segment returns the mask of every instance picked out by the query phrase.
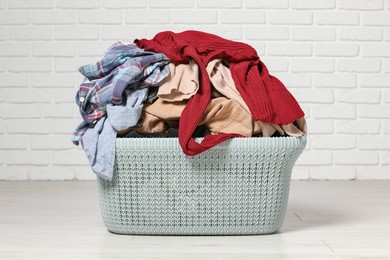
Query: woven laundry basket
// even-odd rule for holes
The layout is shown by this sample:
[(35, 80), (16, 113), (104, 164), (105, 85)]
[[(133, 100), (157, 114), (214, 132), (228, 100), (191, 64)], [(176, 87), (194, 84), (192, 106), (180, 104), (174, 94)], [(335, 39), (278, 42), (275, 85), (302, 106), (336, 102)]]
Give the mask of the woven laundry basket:
[(306, 145), (306, 136), (301, 137), (243, 138), (232, 138), (196, 156), (185, 156), (176, 138), (117, 138), (114, 177), (111, 182), (97, 177), (101, 211), (105, 225), (110, 232), (122, 234), (166, 235), (224, 235), (265, 234), (277, 231), (282, 225), (286, 212), (292, 167)]

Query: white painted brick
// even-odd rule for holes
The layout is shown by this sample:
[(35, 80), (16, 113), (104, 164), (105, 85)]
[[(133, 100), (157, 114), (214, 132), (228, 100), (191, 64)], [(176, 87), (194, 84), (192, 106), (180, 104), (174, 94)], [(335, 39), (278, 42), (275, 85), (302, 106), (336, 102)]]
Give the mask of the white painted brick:
[(291, 88), (290, 91), (300, 104), (301, 103), (333, 103), (334, 99), (333, 94), (333, 90), (329, 89), (322, 89), (302, 88)]
[(360, 180), (390, 180), (390, 167), (388, 166), (380, 166), (382, 167), (374, 166), (367, 166), (365, 167), (361, 167), (357, 168), (357, 179)]
[(9, 57), (19, 57), (28, 56), (30, 53), (30, 45), (29, 43), (15, 42), (7, 42), (3, 43), (0, 43), (0, 56)]
[(13, 72), (50, 72), (52, 68), (52, 63), (51, 59), (47, 58), (10, 58), (8, 62), (8, 71)]
[(75, 96), (76, 92), (74, 89), (70, 89), (66, 88), (66, 89), (55, 88), (53, 91), (53, 89), (45, 90), (48, 92), (52, 95), (52, 99), (55, 104), (66, 103), (71, 103), (74, 105), (76, 105), (75, 100)]
[(44, 166), (46, 167), (38, 166), (32, 166), (28, 168), (28, 179), (31, 180), (59, 180), (57, 181), (64, 180), (73, 180), (74, 177), (73, 170), (69, 167), (49, 166), (51, 167)]
[(382, 62), (383, 66), (382, 64), (383, 70), (385, 72), (390, 72), (390, 59), (383, 59)]
[(27, 167), (23, 166), (0, 166), (0, 180), (27, 180), (28, 178), (28, 174)]
[(91, 167), (87, 166), (76, 166), (78, 167), (74, 167), (74, 172), (73, 170), (74, 175), (74, 179), (79, 180), (96, 180), (96, 174), (92, 171)]
[(172, 17), (172, 23), (177, 24), (216, 24), (218, 21), (218, 12), (213, 10), (203, 10), (199, 11), (189, 10), (173, 10), (171, 11)]
[(332, 164), (332, 153), (329, 151), (321, 151), (318, 150), (314, 151), (304, 151), (298, 159), (296, 163), (296, 165), (300, 166), (313, 165), (328, 165)]
[(60, 10), (62, 11), (54, 10), (49, 10), (51, 11), (43, 10), (35, 10), (37, 11), (32, 11), (32, 23), (35, 24), (39, 25), (44, 24), (48, 25), (59, 24), (75, 24), (76, 22), (76, 11)]
[(381, 165), (390, 165), (390, 151), (384, 151), (380, 152), (380, 161)]
[(29, 75), (25, 73), (3, 73), (1, 74), (0, 87), (28, 87), (29, 83)]
[(1, 15), (0, 16), (0, 24), (9, 25), (17, 25), (28, 24), (30, 20), (30, 16), (29, 11), (2, 11)]
[(390, 10), (390, 0), (385, 0), (385, 5), (387, 10)]
[(38, 109), (39, 109), (42, 116), (42, 117), (47, 118), (69, 118), (73, 117), (73, 110), (76, 106), (73, 104), (69, 104), (65, 103), (63, 104), (45, 104), (39, 105), (38, 103)]
[(335, 132), (339, 134), (349, 134), (353, 135), (362, 134), (379, 134), (380, 132), (381, 124), (380, 120), (379, 120), (358, 119), (360, 120), (335, 120)]
[(312, 43), (307, 43), (287, 42), (269, 42), (271, 43), (267, 43), (266, 53), (270, 56), (311, 56), (313, 52), (313, 47)]
[(379, 104), (377, 105), (358, 105), (358, 112), (359, 118), (374, 118), (372, 119), (379, 118), (383, 118), (390, 119), (390, 105)]
[[(315, 136), (311, 135), (311, 139), (312, 149), (319, 150), (348, 150), (356, 148), (357, 143), (356, 141), (356, 137), (347, 135), (335, 135), (327, 136), (319, 135)], [(336, 157), (334, 160), (336, 161)]]
[[(238, 8), (242, 7), (242, 0), (197, 0), (197, 7), (200, 8), (219, 8), (217, 9), (226, 8)], [(160, 1), (165, 3), (165, 1), (161, 1), (161, 0)], [(153, 0), (155, 1), (157, 0)]]
[(247, 0), (243, 2), (245, 3), (245, 7), (250, 8), (272, 9), (285, 9), (289, 7), (289, 1), (287, 0), (265, 0), (261, 1), (255, 0)]
[(359, 86), (362, 87), (390, 87), (390, 74), (379, 73), (377, 74), (369, 73), (371, 74), (360, 74), (358, 80), (359, 78)]
[(73, 143), (69, 141), (69, 136), (61, 135), (52, 135), (48, 136), (44, 135), (33, 135), (31, 136), (30, 137), (30, 148), (33, 150), (68, 150), (73, 148)]
[[(140, 10), (135, 11), (131, 10), (133, 11), (127, 11), (126, 14), (125, 19), (127, 24), (166, 24), (170, 22), (170, 12), (166, 10)], [(191, 16), (193, 16), (194, 11), (193, 10)], [(187, 15), (189, 11), (186, 11)]]
[(7, 0), (0, 0), (0, 9), (6, 9), (7, 7)]
[[(160, 32), (165, 31), (171, 31), (177, 33), (187, 30), (194, 30), (195, 28), (195, 26), (203, 26), (201, 25), (148, 25), (148, 29), (147, 38), (152, 38), (157, 34)], [(219, 26), (220, 25), (215, 26), (211, 25), (204, 25), (204, 28), (201, 29), (207, 28), (208, 29)], [(140, 36), (135, 38), (140, 39), (143, 38)], [(222, 26), (220, 27), (224, 27), (226, 26)]]
[(354, 10), (383, 10), (384, 6), (383, 0), (339, 0), (338, 5), (339, 9)]
[(147, 0), (128, 1), (118, 0), (112, 0), (108, 1), (102, 1), (104, 9), (124, 9), (129, 8), (127, 9), (138, 8), (146, 8), (147, 6)]
[(6, 69), (6, 63), (7, 63), (9, 62), (5, 59), (0, 59), (0, 72), (4, 72)]
[(294, 40), (313, 41), (328, 41), (335, 40), (336, 38), (336, 28), (330, 27), (293, 27), (291, 30), (292, 39)]
[(292, 0), (290, 1), (292, 9), (334, 9), (336, 6), (335, 0), (318, 0), (314, 1), (310, 0)]
[(340, 103), (344, 103), (371, 104), (376, 104), (380, 103), (381, 95), (381, 94), (380, 90), (371, 90), (357, 89), (351, 90), (347, 89), (349, 90), (335, 90), (336, 101)]
[(28, 88), (30, 89), (9, 89), (7, 92), (7, 103), (49, 103), (53, 102), (51, 96), (49, 91), (37, 89), (32, 89)]
[(340, 88), (354, 88), (358, 85), (357, 84), (356, 74), (352, 73), (342, 73), (338, 74), (332, 73), (334, 74), (313, 74), (312, 76), (313, 86), (316, 87), (321, 87)]
[(333, 132), (333, 120), (320, 120), (306, 119), (308, 127), (308, 133), (311, 134), (332, 134)]
[(5, 123), (3, 119), (0, 119), (0, 132), (2, 135), (5, 131)]
[(39, 111), (35, 105), (27, 104), (29, 105), (11, 104), (0, 104), (0, 117), (7, 118), (40, 118), (41, 116)]
[(319, 12), (315, 12), (315, 23), (319, 25), (338, 25), (336, 26), (343, 25), (358, 25), (359, 23), (359, 13), (357, 12), (345, 11), (317, 11)]
[(238, 10), (239, 11), (233, 10), (223, 10), (221, 11), (220, 12), (220, 20), (222, 24), (264, 24), (265, 22), (265, 12), (258, 10), (250, 10), (246, 11)]
[(312, 180), (352, 180), (356, 179), (356, 171), (354, 167), (348, 166), (324, 166), (326, 167), (318, 166), (314, 166), (310, 168), (310, 176)]
[(4, 102), (6, 99), (6, 94), (5, 90), (0, 89), (0, 102)]
[(299, 73), (293, 74), (295, 73), (278, 73), (276, 76), (280, 79), (287, 88), (292, 87), (310, 87), (311, 85), (311, 75), (309, 74)]
[(334, 163), (337, 165), (374, 165), (378, 164), (379, 160), (379, 157), (378, 152), (374, 151), (334, 151), (333, 154), (334, 159)]
[(376, 72), (380, 72), (381, 68), (381, 61), (380, 59), (360, 58), (342, 58), (336, 60), (336, 71), (343, 72), (352, 72), (363, 73)]
[(328, 59), (319, 59), (315, 58), (309, 59), (296, 58), (292, 59), (291, 59), (290, 63), (291, 71), (294, 72), (334, 72), (334, 60)]
[(378, 12), (362, 12), (360, 17), (362, 26), (363, 25), (383, 26), (390, 26), (390, 14), (387, 12), (382, 12), (384, 13)]
[(386, 120), (388, 121), (384, 120), (382, 124), (383, 124), (383, 133), (386, 134), (390, 134), (390, 121)]
[(15, 149), (13, 150), (20, 149), (24, 149), (28, 148), (28, 136), (24, 135), (4, 135), (0, 136), (0, 149)]
[(37, 1), (29, 0), (13, 0), (9, 1), (9, 8), (12, 9), (50, 9), (54, 7), (54, 0), (41, 0)]
[(167, 8), (171, 9), (180, 8), (190, 8), (194, 7), (194, 0), (179, 0), (181, 1), (173, 0), (149, 0), (149, 7), (152, 8)]
[[(95, 9), (100, 8), (100, 0), (85, 0), (79, 1), (81, 0), (56, 0), (56, 8), (71, 9)], [(108, 1), (111, 2), (111, 1), (112, 0)]]
[(54, 39), (57, 40), (97, 40), (99, 37), (99, 31), (97, 26), (87, 26), (80, 25), (76, 26), (55, 26), (53, 29)]
[(242, 26), (230, 25), (196, 25), (194, 29), (199, 30), (205, 32), (206, 32), (217, 35), (226, 39), (232, 40), (241, 41), (243, 33)]
[(122, 11), (116, 11), (109, 10), (97, 11), (93, 10), (95, 11), (79, 11), (78, 14), (78, 23), (81, 24), (121, 24), (122, 22), (122, 18), (123, 14)]
[(73, 87), (74, 85), (73, 74), (69, 73), (54, 73), (50, 74), (46, 73), (36, 73), (31, 75), (31, 86), (36, 87)]
[(337, 57), (350, 56), (358, 56), (359, 52), (359, 45), (356, 43), (314, 43), (314, 55), (317, 56), (333, 56)]
[(274, 72), (287, 72), (288, 70), (289, 64), (287, 59), (283, 58), (267, 57), (263, 57), (262, 60), (266, 65), (269, 71)]
[(53, 151), (51, 154), (51, 161), (53, 165), (89, 165), (89, 162), (86, 156), (84, 151), (80, 149), (76, 149), (78, 150), (66, 151)]
[(81, 66), (92, 63), (96, 62), (96, 59), (91, 57), (87, 58), (77, 58), (71, 57), (73, 58), (55, 58), (54, 61), (54, 70), (57, 72), (78, 72), (78, 68)]
[(0, 27), (0, 41), (4, 41), (7, 40), (8, 36), (8, 27)]
[(97, 58), (102, 56), (101, 55), (114, 43), (112, 41), (106, 42), (87, 41), (85, 42), (78, 42), (77, 45), (77, 52), (79, 57), (93, 56)]
[(273, 26), (260, 26), (252, 27), (254, 26), (249, 26), (245, 28), (244, 34), (246, 39), (253, 40), (288, 40), (290, 36), (289, 35), (289, 28), (287, 27)]
[(131, 42), (135, 40), (133, 39), (140, 38), (146, 38), (147, 36), (147, 27), (145, 26), (102, 26), (101, 29), (101, 38), (104, 40), (110, 40), (119, 41), (117, 40), (125, 41), (129, 41)]
[(389, 138), (385, 136), (359, 136), (358, 142), (358, 146), (360, 149), (375, 150), (388, 150), (390, 146), (390, 138)]
[(51, 119), (51, 129), (53, 134), (68, 134), (69, 136), (67, 139), (70, 143), (71, 141), (71, 135), (75, 129), (82, 121), (80, 118), (80, 120), (72, 119), (63, 119), (65, 118), (58, 119), (55, 118)]
[(339, 104), (331, 104), (327, 105), (311, 105), (313, 117), (316, 119), (351, 119), (356, 118), (356, 110), (355, 105)]
[(267, 19), (268, 23), (273, 24), (293, 25), (296, 24), (312, 24), (313, 22), (313, 13), (310, 11), (269, 11), (271, 12), (267, 12)]
[[(2, 166), (1, 165), (3, 164), (5, 156), (5, 151), (0, 151), (0, 170)], [(0, 180), (1, 178), (1, 172), (0, 174)]]
[(253, 40), (255, 41), (248, 40), (244, 40), (245, 43), (248, 44), (253, 47), (256, 51), (258, 56), (260, 57), (265, 56), (265, 45), (264, 41), (259, 41)]
[(360, 45), (361, 51), (362, 56), (365, 57), (382, 57), (380, 58), (386, 57), (390, 57), (390, 43), (365, 43), (367, 44), (362, 44)]
[(297, 166), (292, 169), (291, 178), (293, 180), (308, 180), (310, 177), (310, 167), (301, 166)]
[(45, 151), (13, 151), (11, 150), (6, 152), (6, 163), (9, 165), (48, 165), (49, 163), (49, 152)]
[(385, 89), (387, 90), (382, 90), (383, 100), (385, 103), (390, 103), (390, 89)]
[(29, 119), (28, 117), (24, 117), (27, 119), (13, 119), (7, 120), (7, 132), (13, 134), (48, 134), (50, 131), (50, 121), (47, 119)]
[(40, 42), (38, 43), (32, 43), (32, 55), (34, 56), (63, 57), (74, 56), (76, 51), (75, 48), (75, 44), (73, 43), (57, 42)]
[(378, 41), (382, 40), (383, 34), (382, 29), (377, 27), (342, 27), (338, 28), (338, 40), (355, 41)]
[(385, 34), (384, 40), (386, 41), (390, 41), (390, 28), (384, 28)]

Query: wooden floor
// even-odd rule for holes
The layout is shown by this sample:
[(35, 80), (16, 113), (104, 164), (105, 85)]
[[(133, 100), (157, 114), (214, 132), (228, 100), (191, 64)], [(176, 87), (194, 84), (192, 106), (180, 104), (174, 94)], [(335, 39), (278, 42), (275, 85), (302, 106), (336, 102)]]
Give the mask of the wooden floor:
[(292, 182), (291, 187), (288, 212), (282, 229), (275, 234), (260, 236), (137, 236), (116, 235), (109, 233), (103, 224), (99, 209), (96, 182), (92, 181), (49, 182), (39, 182), (0, 182), (0, 259), (168, 259), (335, 259), (390, 259), (390, 182), (381, 181), (369, 182)]

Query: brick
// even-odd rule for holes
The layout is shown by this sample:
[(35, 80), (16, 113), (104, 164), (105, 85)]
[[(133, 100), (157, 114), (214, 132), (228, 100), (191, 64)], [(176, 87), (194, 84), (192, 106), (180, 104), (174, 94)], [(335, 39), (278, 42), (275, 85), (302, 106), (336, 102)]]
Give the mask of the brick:
[(2, 11), (1, 15), (0, 16), (0, 24), (5, 25), (19, 25), (28, 24), (30, 20), (30, 16), (29, 11)]
[(371, 73), (372, 74), (360, 74), (359, 77), (359, 86), (362, 87), (389, 87), (390, 85), (390, 74), (386, 74), (382, 73), (375, 74)]
[(27, 180), (28, 178), (28, 174), (27, 167), (23, 166), (0, 166), (0, 180)]
[(146, 8), (147, 6), (147, 0), (128, 1), (118, 0), (112, 0), (108, 1), (102, 1), (104, 9), (124, 9), (129, 8), (127, 9), (138, 8)]
[(293, 27), (291, 31), (292, 38), (293, 40), (312, 41), (328, 41), (335, 40), (336, 38), (336, 28), (330, 27)]
[(314, 58), (310, 59), (304, 59), (299, 58), (295, 59), (291, 59), (290, 63), (291, 71), (294, 72), (334, 72), (334, 60), (328, 59), (318, 59)]
[(78, 72), (78, 68), (81, 66), (92, 63), (96, 62), (96, 59), (90, 57), (88, 58), (77, 58), (71, 57), (73, 58), (54, 58), (54, 68), (55, 72)]
[(371, 27), (356, 27), (358, 28), (350, 27), (341, 27), (339, 28), (338, 29), (338, 39), (340, 40), (353, 41), (381, 41), (383, 37), (383, 33), (381, 28)]
[(357, 84), (356, 74), (350, 73), (345, 73), (339, 74), (335, 73), (331, 75), (327, 74), (313, 74), (312, 76), (313, 86), (316, 87), (322, 87), (341, 88), (356, 88)]
[(381, 92), (378, 90), (371, 90), (357, 89), (351, 90), (347, 89), (349, 90), (335, 90), (336, 101), (339, 103), (344, 103), (365, 104), (376, 104), (380, 103), (381, 96)]
[(289, 67), (288, 60), (283, 58), (265, 57), (261, 59), (266, 65), (269, 71), (276, 72), (287, 72)]
[(10, 120), (7, 120), (7, 132), (13, 134), (48, 134), (50, 131), (50, 121), (47, 119), (14, 119)]
[(49, 163), (49, 152), (45, 151), (11, 151), (11, 150), (6, 152), (6, 163), (9, 165), (48, 165)]
[(360, 17), (362, 26), (363, 25), (376, 26), (390, 26), (390, 16), (388, 12), (382, 12), (384, 13), (378, 12), (362, 12)]
[(171, 10), (172, 18), (172, 23), (177, 24), (216, 24), (218, 21), (218, 12), (213, 10), (204, 10), (193, 12), (195, 11), (189, 10), (173, 10), (172, 12)]
[(314, 118), (317, 119), (351, 119), (356, 118), (356, 109), (354, 105), (340, 104), (331, 104), (327, 105), (312, 105), (312, 113)]
[(367, 166), (365, 167), (361, 167), (357, 168), (357, 179), (360, 180), (390, 180), (390, 167), (386, 166), (380, 166), (382, 167), (374, 166)]
[(102, 26), (101, 29), (101, 38), (104, 40), (113, 40), (117, 41), (119, 40), (132, 42), (135, 39), (146, 38), (147, 36), (147, 27), (145, 26)]
[(79, 42), (77, 45), (77, 53), (79, 57), (83, 57), (90, 56), (99, 57), (113, 44), (112, 41), (108, 42), (107, 42), (85, 41), (87, 42)]
[(13, 1), (9, 1), (9, 8), (12, 9), (50, 9), (54, 7), (54, 0), (41, 0), (37, 1), (25, 0), (11, 0)]
[(290, 91), (300, 104), (301, 103), (333, 103), (334, 99), (333, 94), (333, 90), (329, 89), (322, 89), (302, 88), (294, 88), (290, 89)]
[[(242, 0), (197, 0), (197, 7), (200, 8), (219, 8), (217, 9), (224, 8), (241, 8), (242, 6)], [(160, 0), (160, 2), (166, 2)], [(157, 0), (153, 0), (155, 1)]]
[(292, 0), (290, 1), (292, 9), (334, 9), (336, 6), (335, 0), (318, 0), (314, 1), (308, 0)]
[(0, 132), (2, 135), (5, 131), (5, 124), (4, 120), (0, 118)]
[[(195, 26), (203, 26), (201, 25), (149, 25), (147, 26), (148, 30), (147, 37), (149, 38), (153, 38), (154, 36), (160, 32), (165, 31), (171, 31), (177, 33), (187, 30), (194, 30), (195, 28)], [(209, 29), (217, 26), (209, 25), (205, 25), (204, 27), (210, 30), (212, 29)], [(142, 37), (135, 37), (139, 39)]]
[(272, 9), (287, 9), (289, 6), (289, 1), (287, 0), (265, 0), (261, 1), (255, 0), (246, 0), (245, 3), (245, 7), (250, 8)]
[(249, 45), (255, 49), (258, 55), (258, 56), (262, 57), (265, 56), (265, 45), (264, 41), (259, 41), (243, 40), (242, 42), (249, 44)]
[(51, 167), (44, 166), (46, 167), (38, 166), (30, 166), (28, 170), (28, 179), (31, 180), (73, 180), (74, 176), (73, 171), (70, 167), (50, 166)]
[(264, 24), (265, 22), (265, 12), (258, 10), (250, 10), (246, 11), (238, 10), (239, 11), (231, 10), (223, 10), (221, 11), (220, 12), (220, 20), (222, 24)]
[(332, 155), (330, 151), (320, 151), (316, 150), (318, 151), (304, 151), (301, 155), (296, 162), (296, 165), (300, 166), (315, 165), (328, 165), (332, 164)]
[(380, 164), (383, 165), (390, 165), (390, 151), (384, 151), (380, 152)]
[(357, 12), (345, 11), (319, 11), (315, 13), (315, 23), (319, 25), (338, 25), (336, 26), (343, 25), (358, 25), (359, 23), (359, 13)]
[(54, 39), (57, 40), (97, 40), (99, 37), (99, 31), (97, 26), (87, 26), (79, 25), (77, 26), (55, 26), (53, 32), (54, 30)]
[(292, 169), (291, 178), (293, 180), (309, 180), (310, 176), (310, 167), (306, 166), (297, 166)]
[(267, 17), (268, 23), (273, 24), (291, 25), (296, 24), (300, 25), (301, 24), (312, 24), (313, 22), (313, 16), (312, 12), (308, 11), (269, 11), (271, 12), (267, 12)]
[(92, 171), (91, 167), (87, 166), (76, 166), (78, 167), (74, 167), (73, 174), (74, 172), (74, 179), (79, 180), (96, 180), (96, 174)]
[(25, 73), (3, 73), (1, 74), (0, 87), (28, 87), (29, 83), (29, 75)]
[(299, 73), (293, 74), (295, 73), (278, 73), (278, 76), (277, 76), (283, 83), (285, 85), (289, 88), (290, 87), (311, 87), (311, 75), (309, 74)]
[(390, 28), (384, 28), (385, 35), (384, 38), (385, 41), (390, 41)]
[(28, 147), (28, 137), (25, 135), (4, 135), (0, 136), (0, 149), (15, 149), (13, 150), (22, 149), (27, 149)]
[(0, 0), (0, 9), (6, 9), (7, 7), (7, 0)]
[(33, 150), (67, 150), (72, 149), (74, 145), (69, 140), (69, 136), (61, 135), (50, 135), (48, 136), (44, 135), (32, 135), (30, 138), (30, 148)]
[(6, 94), (5, 90), (0, 89), (0, 102), (4, 102), (6, 99)]
[(359, 120), (336, 120), (335, 123), (335, 132), (339, 134), (362, 134), (360, 135), (369, 134), (379, 134), (380, 132), (381, 124), (380, 120), (375, 120), (361, 119)]
[(390, 146), (390, 138), (384, 138), (384, 136), (378, 135), (376, 136), (359, 136), (358, 143), (359, 145), (357, 146), (361, 149), (370, 150), (388, 150)]
[[(312, 149), (317, 150), (348, 150), (356, 148), (357, 143), (356, 141), (356, 137), (347, 135), (337, 135), (325, 136), (321, 135), (315, 136), (311, 135), (312, 145)], [(336, 157), (334, 160), (336, 161)]]
[(336, 60), (336, 71), (343, 72), (352, 72), (363, 73), (376, 72), (380, 72), (381, 68), (381, 61), (380, 59), (360, 58), (342, 58)]
[[(56, 0), (56, 8), (67, 9), (96, 9), (100, 8), (100, 0), (82, 0), (84, 1), (76, 0)], [(110, 0), (110, 4), (111, 2), (111, 0)]]
[(310, 178), (313, 180), (355, 180), (356, 178), (356, 171), (354, 167), (346, 166), (312, 166), (314, 167), (310, 167)]
[(28, 88), (30, 89), (24, 89), (22, 95), (20, 89), (9, 89), (7, 92), (7, 103), (51, 103), (52, 101), (51, 95), (48, 91), (37, 89), (32, 89)]
[(75, 105), (75, 98), (76, 92), (74, 89), (70, 89), (66, 88), (67, 89), (62, 89), (56, 88), (55, 90), (51, 90), (47, 91), (52, 95), (53, 102), (56, 104), (65, 103), (70, 103), (74, 105)]
[(390, 42), (389, 44), (385, 43), (371, 43), (367, 44), (361, 44), (361, 53), (363, 57), (390, 57)]
[(267, 47), (266, 51), (267, 55), (272, 56), (311, 56), (313, 52), (313, 45), (310, 43), (285, 42), (273, 42), (268, 44), (267, 43)]
[(315, 56), (333, 56), (337, 57), (350, 56), (358, 56), (359, 52), (359, 45), (356, 43), (315, 43), (314, 46), (314, 52)]
[(334, 163), (337, 165), (374, 165), (378, 164), (379, 160), (378, 152), (366, 151), (335, 151), (333, 152), (334, 158)]
[(47, 58), (13, 58), (8, 60), (8, 71), (13, 72), (50, 72), (52, 68), (52, 64), (51, 59)]
[(59, 73), (61, 74), (55, 73), (53, 74), (49, 73), (37, 73), (31, 75), (31, 86), (36, 87), (74, 87), (74, 85), (73, 74), (69, 73)]
[(354, 10), (383, 10), (384, 7), (383, 0), (339, 0), (338, 5), (339, 9)]
[(70, 143), (71, 141), (71, 136), (70, 136), (78, 125), (79, 124), (83, 121), (82, 120), (70, 119), (65, 119), (61, 118), (61, 119), (56, 118), (52, 118), (51, 121), (51, 129), (53, 134), (69, 134), (69, 136), (67, 139)]
[(43, 118), (72, 118), (73, 116), (73, 109), (75, 109), (75, 105), (73, 104), (69, 104), (66, 103), (62, 104), (46, 104), (38, 105), (38, 108)]
[[(132, 11), (127, 11), (125, 16), (125, 20), (127, 24), (168, 24), (170, 21), (170, 12), (167, 10), (148, 10), (136, 11), (130, 10)], [(194, 12), (192, 12), (191, 17), (193, 13)]]
[(194, 0), (183, 0), (179, 1), (175, 0), (149, 0), (149, 7), (152, 8), (167, 8), (171, 9), (182, 8), (190, 8), (194, 7)]
[(381, 104), (379, 105), (358, 105), (358, 112), (359, 118), (374, 118), (372, 119), (379, 118), (383, 118), (390, 119), (390, 105), (387, 105)]
[(52, 151), (51, 156), (51, 161), (53, 165), (89, 165), (89, 162), (83, 150), (79, 149), (75, 150), (69, 151)]
[(290, 36), (289, 35), (289, 29), (288, 27), (272, 26), (258, 26), (254, 27), (250, 26), (252, 27), (246, 27), (244, 33), (246, 39), (253, 40), (288, 40)]
[(383, 100), (385, 103), (390, 103), (390, 90), (388, 89), (384, 90), (382, 90)]
[(30, 52), (30, 45), (29, 43), (13, 42), (8, 42), (4, 43), (0, 43), (0, 56), (9, 57), (18, 57), (29, 56)]
[[(241, 26), (231, 25), (214, 25), (216, 26), (210, 25), (197, 25), (196, 24), (195, 29), (213, 34), (215, 34), (221, 37), (232, 40), (241, 41), (242, 37), (243, 31)], [(256, 46), (251, 46), (254, 47)]]
[(32, 52), (33, 56), (52, 57), (64, 57), (75, 56), (76, 51), (75, 49), (75, 45), (74, 43), (54, 42), (40, 42), (38, 43), (33, 43), (32, 46)]
[(79, 11), (78, 14), (78, 23), (81, 24), (121, 24), (123, 19), (122, 11), (117, 11), (107, 10), (99, 11), (101, 10), (97, 11)]
[(332, 134), (333, 132), (333, 120), (319, 120), (307, 119), (308, 131), (308, 133), (313, 134)]
[(386, 134), (390, 134), (390, 121), (386, 120), (388, 121), (384, 120), (382, 124), (383, 124), (383, 133)]
[(0, 27), (0, 41), (4, 41), (7, 40), (8, 36), (8, 28), (6, 27)]
[(6, 69), (6, 65), (8, 62), (8, 60), (4, 59), (0, 59), (0, 72), (4, 72)]
[(54, 10), (49, 10), (51, 11), (43, 10), (35, 10), (37, 11), (32, 11), (32, 23), (38, 25), (42, 25), (47, 24), (45, 25), (62, 24), (75, 24), (76, 22), (76, 11), (60, 10), (62, 11)]

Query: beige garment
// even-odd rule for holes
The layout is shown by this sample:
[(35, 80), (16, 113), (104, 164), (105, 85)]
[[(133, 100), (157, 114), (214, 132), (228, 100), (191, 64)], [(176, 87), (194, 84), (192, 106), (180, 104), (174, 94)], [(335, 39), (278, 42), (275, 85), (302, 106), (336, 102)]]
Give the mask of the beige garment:
[(196, 62), (191, 58), (188, 64), (182, 64), (176, 65), (173, 63), (168, 64), (170, 71), (169, 75), (163, 82), (160, 86), (158, 92), (157, 96), (163, 100), (172, 102), (175, 101), (180, 101), (188, 99), (194, 95), (198, 91), (199, 85), (199, 68)]

